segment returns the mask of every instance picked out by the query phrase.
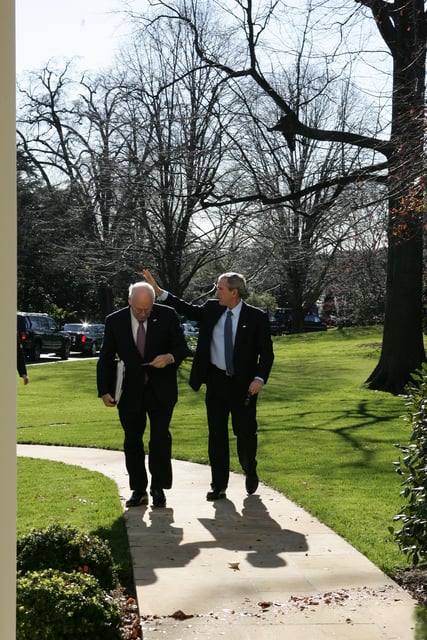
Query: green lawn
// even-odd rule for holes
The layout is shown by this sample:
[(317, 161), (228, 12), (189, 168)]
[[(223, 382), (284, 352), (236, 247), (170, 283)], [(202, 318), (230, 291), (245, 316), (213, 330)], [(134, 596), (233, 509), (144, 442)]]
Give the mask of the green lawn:
[[(352, 328), (316, 334), (274, 337), (275, 361), (270, 379), (263, 392), (258, 406), (259, 428), (259, 474), (261, 480), (280, 491), (339, 533), (382, 569), (391, 575), (407, 563), (387, 529), (401, 506), (400, 479), (392, 467), (400, 453), (394, 443), (409, 441), (410, 429), (401, 417), (405, 412), (404, 398), (364, 389), (363, 383), (376, 365), (380, 352), (381, 330), (376, 328)], [(116, 410), (105, 408), (96, 393), (94, 360), (73, 360), (29, 368), (30, 384), (25, 387), (18, 380), (18, 442), (122, 449), (122, 433)], [(207, 435), (203, 390), (194, 393), (187, 383), (191, 363), (188, 359), (181, 367), (179, 377), (180, 397), (172, 423), (174, 457), (207, 464)], [(112, 513), (92, 524), (90, 518), (84, 521), (89, 529), (106, 531), (116, 525), (121, 512), (118, 499)], [(18, 531), (26, 528), (26, 501), (18, 494)], [(235, 440), (231, 439), (232, 469), (240, 472), (235, 453)], [(51, 463), (40, 463), (36, 474), (41, 481)], [(28, 463), (21, 459), (18, 474), (19, 492), (22, 465)], [(46, 507), (56, 510), (54, 496)], [(95, 473), (94, 492), (100, 481)]]

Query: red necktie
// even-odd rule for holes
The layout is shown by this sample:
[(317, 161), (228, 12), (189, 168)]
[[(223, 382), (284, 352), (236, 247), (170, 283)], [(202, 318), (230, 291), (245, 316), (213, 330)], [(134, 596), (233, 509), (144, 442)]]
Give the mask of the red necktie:
[(145, 344), (146, 333), (145, 329), (144, 324), (143, 322), (139, 322), (139, 324), (137, 332), (137, 338), (136, 342), (138, 350), (142, 358), (143, 356), (144, 358)]

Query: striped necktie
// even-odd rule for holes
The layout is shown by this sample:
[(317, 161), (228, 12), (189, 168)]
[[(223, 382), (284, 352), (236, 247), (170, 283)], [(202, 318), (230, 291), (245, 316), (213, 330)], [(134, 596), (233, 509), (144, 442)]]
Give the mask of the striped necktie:
[(231, 376), (234, 374), (233, 355), (233, 347), (232, 324), (232, 317), (233, 315), (231, 310), (228, 309), (224, 326), (224, 349), (226, 368), (227, 374)]

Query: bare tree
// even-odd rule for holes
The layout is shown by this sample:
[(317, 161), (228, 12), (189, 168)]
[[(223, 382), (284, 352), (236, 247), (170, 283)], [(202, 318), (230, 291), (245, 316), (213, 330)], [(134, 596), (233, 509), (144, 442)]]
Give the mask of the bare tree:
[(346, 223), (351, 231), (336, 253), (331, 264), (329, 284), (325, 287), (322, 303), (325, 321), (338, 325), (383, 323), (384, 316), (386, 271), (387, 261), (387, 227), (386, 202), (378, 198), (374, 206), (376, 188), (371, 195), (369, 207), (365, 209), (365, 216), (361, 216), (359, 211), (348, 213)]
[[(220, 99), (227, 105), (231, 97), (222, 95), (226, 89), (216, 71), (209, 67), (199, 67), (193, 44), (186, 29), (172, 21), (166, 25), (155, 24), (141, 29), (129, 50), (122, 53), (127, 70), (127, 82), (140, 106), (149, 115), (152, 131), (147, 159), (150, 165), (149, 183), (150, 189), (145, 200), (148, 240), (148, 261), (166, 287), (181, 294), (198, 271), (213, 261), (236, 224), (237, 213), (228, 208), (205, 211), (200, 203), (213, 182), (223, 179), (224, 138), (223, 129), (230, 117), (227, 107), (222, 114)], [(209, 25), (209, 16), (204, 14), (205, 30)], [(147, 255), (141, 255), (141, 261), (147, 264)], [(224, 46), (221, 40), (217, 46)]]
[[(47, 67), (31, 77), (36, 84), (20, 91), (26, 98), (18, 117), (18, 147), (42, 178), (50, 192), (61, 192), (63, 207), (59, 210), (50, 210), (45, 219), (47, 225), (53, 225), (56, 230), (55, 239), (57, 260), (61, 260), (84, 280), (90, 279), (97, 284), (103, 316), (112, 308), (114, 287), (123, 289), (123, 277), (127, 282), (133, 270), (134, 248), (139, 253), (133, 242), (135, 237), (143, 239), (143, 233), (136, 233), (129, 204), (129, 193), (132, 188), (132, 174), (128, 153), (129, 128), (123, 120), (122, 101), (124, 90), (123, 85), (102, 77), (92, 78), (85, 76), (73, 79), (71, 65), (67, 65), (61, 72)], [(145, 132), (145, 139), (149, 138), (149, 129), (140, 120), (141, 130)]]
[[(244, 232), (258, 248), (258, 256), (264, 255), (264, 266), (271, 284), (275, 273), (277, 290), (286, 291), (286, 301), (293, 309), (293, 331), (302, 331), (304, 317), (314, 305), (329, 283), (329, 274), (335, 253), (346, 241), (354, 236), (354, 223), (367, 228), (367, 221), (372, 219), (368, 196), (378, 198), (379, 192), (368, 194), (365, 188), (333, 182), (338, 172), (345, 176), (355, 173), (366, 159), (359, 149), (348, 149), (342, 144), (301, 139), (296, 139), (290, 148), (286, 141), (274, 134), (275, 126), (265, 128), (266, 122), (277, 123), (277, 108), (271, 107), (266, 96), (253, 89), (242, 96), (242, 106), (247, 110), (241, 118), (241, 127), (232, 132), (235, 162), (244, 178), (242, 191), (263, 193), (280, 202), (282, 193), (295, 194), (287, 201), (276, 205), (260, 206), (247, 221)], [(336, 127), (362, 130), (363, 120), (359, 117), (363, 107), (356, 99), (347, 79), (332, 85), (319, 70), (297, 56), (295, 64), (270, 81), (289, 95), (294, 109), (304, 121), (317, 128), (332, 120), (336, 121)], [(211, 195), (225, 200), (227, 194), (220, 194), (218, 188)], [(311, 187), (323, 182), (325, 186), (314, 192)], [(313, 90), (319, 98), (312, 100)], [(240, 133), (243, 129), (246, 133), (243, 139)]]
[[(49, 189), (62, 189), (67, 213), (54, 222), (58, 226), (57, 242), (58, 254), (67, 258), (70, 267), (99, 282), (105, 310), (112, 304), (112, 289), (123, 289), (123, 282), (139, 272), (144, 265), (155, 270), (165, 286), (181, 294), (197, 271), (215, 260), (225, 246), (230, 250), (238, 216), (238, 207), (203, 209), (200, 203), (215, 181), (231, 182), (229, 167), (223, 166), (224, 144), (223, 131), (231, 112), (222, 112), (219, 96), (228, 90), (215, 69), (197, 65), (193, 42), (185, 28), (172, 22), (160, 29), (158, 25), (139, 30), (129, 50), (123, 50), (115, 70), (93, 77), (88, 74), (73, 80), (70, 64), (59, 72), (48, 67), (33, 76), (33, 84), (20, 90), (25, 98), (18, 117), (19, 148), (36, 169)], [(215, 29), (206, 13), (204, 28), (214, 35)], [(222, 96), (222, 103), (228, 104), (233, 95)], [(224, 40), (218, 37), (218, 51), (225, 46)]]
[[(383, 181), (387, 186), (389, 207), (387, 292), (382, 350), (379, 363), (367, 381), (368, 387), (396, 393), (402, 392), (412, 373), (425, 359), (422, 330), (422, 252), (423, 206), (425, 195), (424, 129), (425, 107), (426, 9), (424, 0), (358, 0), (336, 3), (319, 3), (319, 11), (331, 22), (331, 10), (338, 8), (332, 19), (340, 30), (341, 37), (334, 53), (335, 58), (339, 55), (339, 44), (346, 41), (345, 30), (353, 18), (373, 21), (392, 58), (392, 101), (390, 119), (390, 135), (378, 137), (349, 130), (317, 128), (302, 120), (290, 101), (290, 96), (278, 91), (262, 68), (260, 43), (277, 8), (284, 4), (279, 1), (259, 4), (251, 0), (234, 0), (232, 8), (215, 1), (216, 6), (223, 8), (228, 21), (239, 20), (246, 44), (246, 57), (243, 64), (232, 64), (220, 59), (210, 50), (209, 42), (198, 29), (197, 1), (185, 0), (177, 5), (161, 1), (163, 11), (186, 24), (193, 34), (195, 45), (201, 61), (221, 72), (226, 79), (234, 82), (251, 81), (263, 90), (283, 113), (275, 128), (285, 136), (291, 151), (297, 138), (334, 142), (374, 153), (374, 161), (370, 158), (354, 171), (346, 174), (338, 172), (335, 177), (313, 184), (309, 190), (314, 193), (329, 185), (339, 185), (371, 180)], [(285, 202), (295, 199), (295, 192), (273, 197), (262, 190), (252, 195), (245, 196), (245, 200), (256, 199), (266, 204)], [(311, 12), (317, 3), (309, 1), (306, 8)], [(287, 6), (281, 17), (286, 21), (289, 10)]]

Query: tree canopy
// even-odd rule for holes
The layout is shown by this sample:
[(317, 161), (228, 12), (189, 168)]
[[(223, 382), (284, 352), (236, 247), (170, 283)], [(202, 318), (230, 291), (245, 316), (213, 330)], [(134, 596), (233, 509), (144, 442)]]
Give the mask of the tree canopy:
[[(348, 172), (344, 168), (328, 180), (328, 184), (338, 185), (359, 182), (380, 181), (387, 186), (388, 210), (388, 256), (387, 289), (383, 341), (380, 361), (366, 382), (370, 388), (399, 393), (403, 391), (412, 373), (425, 360), (422, 327), (423, 218), (425, 200), (425, 70), (427, 29), (426, 6), (424, 0), (394, 0), (355, 0), (351, 2), (307, 2), (303, 10), (307, 15), (305, 35), (308, 39), (308, 25), (313, 25), (310, 31), (311, 55), (318, 54), (315, 39), (326, 19), (331, 29), (332, 53), (323, 57), (325, 79), (334, 71), (331, 59), (335, 61), (347, 51), (346, 31), (351, 25), (372, 21), (382, 42), (386, 47), (392, 62), (391, 103), (380, 136), (342, 128), (324, 129), (303, 120), (300, 113), (291, 102), (289, 93), (271, 81), (269, 64), (261, 45), (274, 16), (280, 26), (289, 24), (290, 6), (283, 2), (255, 2), (251, 0), (235, 0), (225, 6), (220, 2), (214, 2), (242, 34), (245, 48), (240, 60), (232, 64), (214, 54), (204, 33), (198, 27), (197, 2), (184, 0), (176, 5), (163, 1), (155, 19), (162, 20), (165, 14), (186, 24), (193, 35), (196, 50), (202, 63), (218, 70), (228, 82), (237, 83), (249, 81), (261, 89), (280, 110), (282, 114), (273, 129), (285, 137), (290, 151), (294, 152), (297, 141), (312, 140), (336, 142), (361, 151), (371, 150), (373, 154), (354, 171)], [(283, 202), (295, 197), (295, 191), (272, 196), (266, 190), (245, 197), (259, 199), (264, 203)], [(319, 180), (311, 189), (315, 192), (326, 184)], [(216, 200), (215, 193), (205, 202), (206, 207)], [(338, 30), (338, 41), (332, 35), (334, 25)], [(285, 57), (290, 51), (287, 44), (281, 54)], [(317, 101), (320, 93), (313, 93), (312, 100)], [(357, 52), (363, 54), (363, 45)]]

